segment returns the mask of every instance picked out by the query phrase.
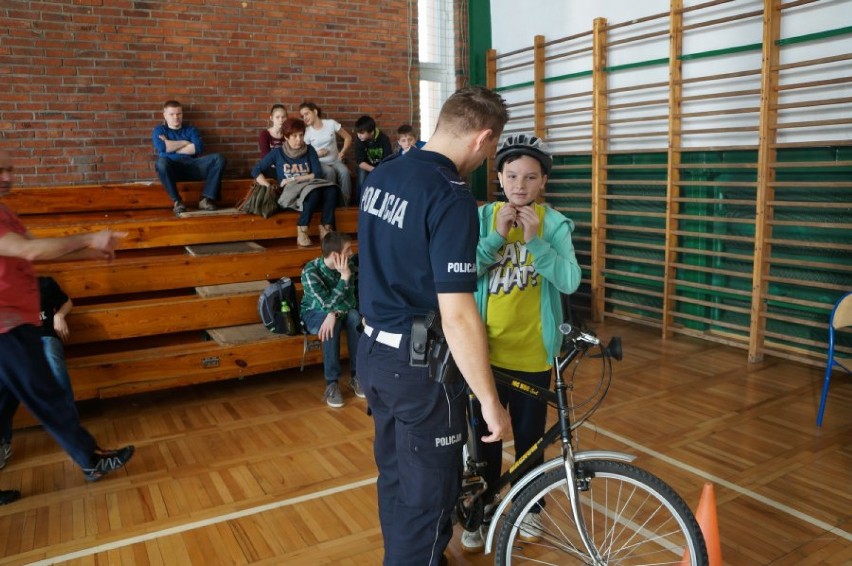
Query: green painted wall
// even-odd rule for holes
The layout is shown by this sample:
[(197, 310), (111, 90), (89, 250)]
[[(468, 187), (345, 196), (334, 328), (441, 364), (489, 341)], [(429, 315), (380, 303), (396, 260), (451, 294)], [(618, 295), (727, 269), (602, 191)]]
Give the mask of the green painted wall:
[[(796, 282), (770, 281), (768, 293), (779, 298), (766, 303), (767, 313), (810, 321), (811, 325), (768, 319), (767, 331), (790, 337), (788, 343), (799, 345), (802, 340), (827, 341), (826, 310), (787, 302), (783, 298), (833, 305), (842, 292), (821, 285), (852, 289), (852, 256), (846, 250), (852, 243), (852, 206), (848, 187), (817, 186), (812, 183), (848, 182), (852, 175), (852, 166), (814, 167), (807, 162), (852, 162), (852, 147), (817, 147), (778, 150), (779, 163), (802, 162), (802, 167), (788, 166), (776, 168), (776, 181), (798, 184), (776, 188), (776, 201), (808, 202), (810, 206), (775, 206), (772, 238), (787, 243), (771, 247), (770, 260), (794, 260), (790, 263), (771, 263), (770, 275)], [(747, 336), (751, 293), (755, 205), (741, 202), (755, 200), (755, 187), (729, 185), (736, 182), (755, 183), (757, 151), (683, 152), (682, 163), (707, 166), (682, 170), (682, 181), (700, 181), (702, 186), (684, 186), (682, 196), (710, 201), (683, 204), (681, 212), (692, 217), (681, 221), (682, 230), (710, 237), (682, 236), (678, 244), (682, 248), (714, 251), (719, 255), (681, 253), (676, 279), (703, 285), (708, 289), (679, 286), (675, 295), (707, 302), (710, 306), (678, 302), (676, 312), (711, 320), (710, 324), (683, 318), (677, 321), (693, 330), (726, 332)], [(607, 290), (607, 301), (617, 301), (619, 311), (647, 319), (660, 320), (661, 299), (642, 292), (662, 293), (662, 283), (648, 277), (662, 277), (664, 260), (666, 187), (657, 183), (666, 180), (666, 153), (636, 153), (609, 156), (609, 164), (659, 165), (659, 169), (626, 170), (610, 169), (608, 195), (658, 197), (664, 201), (628, 200), (609, 200), (607, 223), (619, 227), (607, 231), (607, 258), (607, 284), (621, 287)], [(589, 275), (591, 224), (589, 193), (591, 174), (590, 156), (557, 156), (555, 165), (589, 165), (588, 169), (555, 170), (547, 190), (558, 195), (547, 199), (549, 203), (575, 221), (574, 244), (586, 279)], [(585, 283), (577, 294), (575, 305), (587, 304), (590, 290)], [(846, 208), (820, 208), (819, 203), (849, 202)], [(840, 344), (852, 345), (852, 335), (839, 336)], [(799, 223), (827, 223), (825, 228), (795, 225)], [(648, 228), (660, 229), (660, 235), (640, 231)], [(731, 168), (729, 164), (748, 164), (752, 167)], [(656, 213), (659, 217), (640, 216), (635, 213)], [(709, 268), (717, 271), (707, 273), (699, 268)]]
[[(490, 0), (468, 0), (468, 13), (469, 17), (468, 24), (468, 36), (470, 40), (468, 65), (470, 78), (470, 85), (486, 85), (486, 58), (487, 52), (492, 46)], [(482, 166), (471, 175), (470, 183), (473, 191), (478, 199), (485, 200), (487, 188), (487, 173), (486, 166)]]

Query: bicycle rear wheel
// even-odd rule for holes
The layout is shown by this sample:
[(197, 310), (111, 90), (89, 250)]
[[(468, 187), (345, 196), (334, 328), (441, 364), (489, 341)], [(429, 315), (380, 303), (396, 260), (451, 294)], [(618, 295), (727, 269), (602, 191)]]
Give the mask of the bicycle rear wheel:
[[(564, 469), (560, 468), (546, 473), (526, 487), (516, 498), (502, 526), (496, 549), (495, 563), (499, 565), (534, 564), (598, 564), (634, 566), (645, 565), (680, 565), (688, 551), (692, 566), (706, 566), (708, 562), (705, 543), (699, 527), (690, 509), (675, 491), (655, 476), (630, 464), (606, 460), (591, 460), (578, 463), (578, 475), (588, 487), (580, 490), (580, 505), (589, 537), (600, 556), (599, 562), (590, 556), (580, 537), (573, 517)], [(539, 513), (541, 532), (537, 539), (521, 522), (539, 507), (536, 503), (543, 504)]]

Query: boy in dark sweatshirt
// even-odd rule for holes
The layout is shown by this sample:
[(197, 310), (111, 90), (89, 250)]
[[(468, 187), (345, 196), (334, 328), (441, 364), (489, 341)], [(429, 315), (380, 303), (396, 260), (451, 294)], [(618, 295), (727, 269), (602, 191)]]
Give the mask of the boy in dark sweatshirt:
[(370, 116), (364, 115), (357, 120), (355, 126), (356, 137), (355, 144), (355, 153), (358, 172), (358, 194), (360, 195), (365, 180), (369, 172), (373, 170), (383, 159), (390, 156), (393, 152), (389, 137), (379, 130), (374, 119)]

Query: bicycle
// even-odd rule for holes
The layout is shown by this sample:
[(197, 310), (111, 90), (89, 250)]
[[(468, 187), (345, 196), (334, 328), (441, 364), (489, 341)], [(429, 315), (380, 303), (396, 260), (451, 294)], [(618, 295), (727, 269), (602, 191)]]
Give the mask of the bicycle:
[[(485, 464), (479, 456), (474, 434), (469, 434), (461, 494), (456, 505), (456, 518), (468, 532), (488, 523), (484, 552), (489, 554), (499, 526), (495, 563), (501, 566), (515, 564), (584, 564), (597, 565), (686, 564), (706, 566), (708, 562), (705, 541), (690, 508), (675, 491), (656, 476), (631, 464), (636, 456), (608, 450), (578, 451), (575, 431), (599, 408), (612, 380), (612, 359), (621, 359), (620, 340), (614, 337), (606, 347), (593, 333), (577, 329), (566, 323), (558, 327), (564, 337), (563, 350), (554, 360), (556, 375), (553, 389), (539, 387), (495, 371), (496, 380), (556, 407), (557, 420), (533, 446), (502, 474), (495, 485), (487, 486), (481, 476)], [(578, 393), (578, 369), (581, 361), (593, 357), (601, 359), (600, 377), (587, 397), (573, 403)], [(531, 463), (557, 440), (561, 440), (561, 454), (531, 470)], [(540, 533), (531, 531), (524, 523), (524, 517), (537, 511), (542, 524)], [(473, 395), (469, 395), (469, 430), (474, 431)], [(493, 498), (511, 483), (511, 488), (499, 503)], [(564, 374), (572, 363), (575, 367), (566, 381)]]

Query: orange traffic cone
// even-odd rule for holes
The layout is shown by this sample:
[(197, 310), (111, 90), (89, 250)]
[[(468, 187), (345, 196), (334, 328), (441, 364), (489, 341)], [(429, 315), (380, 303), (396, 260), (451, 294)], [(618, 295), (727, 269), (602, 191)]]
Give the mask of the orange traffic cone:
[[(721, 549), (718, 526), (714, 488), (712, 483), (706, 482), (703, 487), (698, 506), (695, 516), (704, 537), (707, 549), (709, 562), (709, 566), (722, 566)], [(688, 551), (683, 555), (682, 566), (688, 566), (690, 562)]]

